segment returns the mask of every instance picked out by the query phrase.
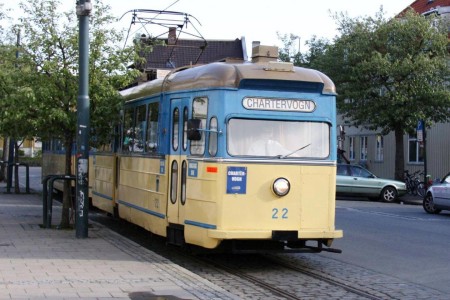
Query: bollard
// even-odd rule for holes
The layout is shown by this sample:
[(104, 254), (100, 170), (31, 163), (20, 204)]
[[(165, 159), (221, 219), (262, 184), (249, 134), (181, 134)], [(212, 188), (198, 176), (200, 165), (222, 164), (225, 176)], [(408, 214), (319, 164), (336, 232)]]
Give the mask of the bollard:
[(53, 189), (54, 181), (59, 180), (75, 180), (76, 177), (72, 175), (46, 175), (42, 181), (43, 185), (43, 228), (51, 228), (52, 212)]
[(48, 215), (47, 202), (48, 184), (48, 180), (54, 176), (56, 175), (47, 175), (42, 179), (43, 189), (43, 228), (48, 228), (47, 225), (47, 213)]
[(20, 163), (19, 165), (25, 166), (26, 170), (26, 193), (29, 194), (30, 192), (30, 182), (29, 175), (30, 173), (29, 168), (29, 164), (25, 163)]
[(30, 188), (29, 171), (29, 164), (25, 163), (16, 163), (15, 166), (15, 172), (18, 173), (18, 170), (19, 166), (25, 166), (26, 170), (26, 193), (29, 194), (30, 192)]

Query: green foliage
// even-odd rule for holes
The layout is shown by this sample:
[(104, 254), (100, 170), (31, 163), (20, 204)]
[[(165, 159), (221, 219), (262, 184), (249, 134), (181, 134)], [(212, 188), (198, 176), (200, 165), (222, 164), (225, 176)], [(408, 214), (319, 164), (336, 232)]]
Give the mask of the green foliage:
[(352, 19), (343, 14), (334, 15), (340, 34), (332, 43), (322, 39), (313, 39), (307, 43), (311, 49), (304, 57), (308, 66), (322, 71), (334, 81), (337, 89), (338, 111), (352, 126), (360, 126), (386, 134), (394, 131), (396, 142), (395, 175), (397, 179), (402, 178), (404, 167), (403, 134), (412, 132), (419, 120), (424, 120), (428, 127), (437, 122), (445, 122), (450, 120), (450, 92), (448, 82), (449, 77), (448, 26), (446, 19), (434, 15), (427, 17), (419, 15), (412, 10), (407, 11), (401, 18), (386, 20), (382, 10), (374, 17), (358, 18)]
[[(10, 42), (2, 48), (3, 60), (0, 75), (0, 81), (4, 82), (0, 94), (0, 107), (1, 111), (0, 130), (2, 134), (20, 139), (27, 137), (38, 136), (44, 139), (51, 137), (69, 141), (74, 139), (77, 119), (76, 112), (79, 80), (78, 75), (78, 33), (78, 22), (75, 11), (61, 13), (57, 10), (60, 5), (59, 0), (39, 0), (20, 3), (21, 12), (18, 24), (10, 30), (16, 34), (20, 33), (20, 46), (17, 47)], [(110, 138), (111, 130), (117, 122), (122, 101), (117, 91), (131, 82), (137, 77), (136, 71), (131, 71), (126, 68), (134, 61), (134, 49), (129, 47), (121, 49), (123, 34), (110, 26), (116, 21), (109, 13), (110, 7), (99, 1), (95, 1), (93, 13), (90, 17), (90, 41), (89, 88), (91, 127), (98, 143)], [(16, 53), (20, 54), (17, 59)]]
[(33, 167), (38, 166), (42, 166), (42, 157), (37, 156), (35, 157), (28, 157), (24, 156), (20, 158), (21, 163), (28, 164), (28, 166)]
[[(279, 60), (283, 62), (292, 62), (296, 66), (300, 66), (304, 65), (304, 59), (300, 51), (300, 37), (292, 34), (288, 35), (284, 34), (284, 36), (277, 32), (278, 38), (283, 42), (283, 47), (279, 49)], [(295, 46), (298, 45), (298, 47)]]
[[(44, 140), (51, 138), (62, 140), (66, 151), (66, 159), (65, 174), (72, 174), (70, 161), (72, 144), (76, 135), (78, 90), (79, 84), (79, 25), (75, 11), (61, 13), (57, 10), (61, 3), (57, 0), (36, 0), (20, 3), (21, 12), (18, 24), (8, 31), (20, 37), (20, 44), (16, 45), (5, 39), (0, 46), (1, 55), (0, 72), (0, 135), (10, 137), (16, 140), (37, 136)], [(119, 122), (119, 112), (122, 102), (117, 89), (128, 85), (138, 76), (138, 72), (127, 69), (134, 61), (136, 51), (129, 47), (121, 49), (123, 35), (110, 26), (116, 21), (109, 13), (110, 7), (103, 4), (101, 0), (95, 0), (93, 14), (89, 18), (89, 99), (91, 135), (92, 141), (100, 144), (109, 142), (114, 126)], [(61, 221), (61, 227), (69, 225), (70, 187), (66, 182)]]
[(449, 74), (447, 45), (448, 45), (447, 29), (442, 19), (438, 27), (431, 27), (432, 20), (419, 15), (410, 9), (401, 19), (384, 20), (382, 11), (374, 18), (350, 19), (343, 15), (338, 18), (341, 36), (335, 40), (334, 45), (328, 47), (323, 56), (318, 58), (318, 64), (333, 80), (337, 86), (339, 111), (356, 126), (362, 125), (370, 129), (379, 129), (385, 134), (392, 131), (401, 130), (406, 133), (415, 127), (419, 119), (423, 119), (429, 126), (434, 122), (447, 121), (450, 117), (448, 113), (450, 106), (450, 93), (445, 81)]

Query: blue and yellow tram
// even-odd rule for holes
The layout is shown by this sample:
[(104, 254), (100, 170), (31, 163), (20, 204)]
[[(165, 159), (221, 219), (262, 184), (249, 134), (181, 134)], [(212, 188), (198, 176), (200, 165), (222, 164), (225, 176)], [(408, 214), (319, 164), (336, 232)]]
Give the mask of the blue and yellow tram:
[[(50, 139), (52, 140), (43, 141), (42, 150), (42, 172), (41, 177), (44, 178), (49, 175), (65, 175), (66, 151), (62, 142), (58, 139)], [(73, 142), (71, 159), (71, 163), (70, 170), (76, 170), (76, 157), (75, 159), (76, 144)], [(54, 191), (61, 193), (63, 192), (63, 187), (64, 181), (56, 180), (53, 185)], [(91, 193), (94, 178), (93, 174), (90, 174), (89, 177), (88, 188), (89, 186), (89, 197), (93, 196)], [(90, 158), (89, 163), (89, 171), (94, 170), (93, 162)], [(75, 182), (71, 181), (70, 183), (72, 187), (72, 194), (74, 194), (75, 188)]]
[[(99, 152), (93, 155), (93, 173), (92, 199), (93, 205), (167, 238), (168, 242), (180, 245), (188, 244), (210, 249), (222, 247), (236, 252), (269, 250), (292, 251), (335, 251), (331, 248), (332, 240), (343, 237), (343, 232), (335, 228), (336, 135), (336, 116), (335, 87), (332, 81), (320, 72), (266, 59), (258, 63), (214, 63), (189, 68), (168, 74), (165, 78), (144, 83), (121, 92), (126, 101), (123, 112), (120, 145), (117, 153), (105, 155)], [(267, 47), (263, 50), (277, 51), (276, 47)]]

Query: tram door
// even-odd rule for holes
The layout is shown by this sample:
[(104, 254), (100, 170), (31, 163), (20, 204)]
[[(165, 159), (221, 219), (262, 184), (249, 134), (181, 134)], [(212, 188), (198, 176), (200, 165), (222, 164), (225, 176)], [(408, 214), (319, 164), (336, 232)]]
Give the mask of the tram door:
[(184, 224), (184, 205), (186, 201), (186, 187), (187, 165), (187, 150), (188, 146), (187, 135), (187, 128), (189, 104), (189, 99), (185, 98), (179, 99), (171, 99), (171, 130), (170, 139), (169, 174), (169, 187), (167, 213), (169, 223), (174, 224)]

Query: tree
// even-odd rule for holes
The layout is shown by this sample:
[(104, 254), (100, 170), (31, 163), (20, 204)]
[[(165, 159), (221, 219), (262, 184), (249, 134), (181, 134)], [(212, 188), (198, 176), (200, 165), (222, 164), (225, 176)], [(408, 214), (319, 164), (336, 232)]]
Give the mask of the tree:
[[(58, 0), (37, 0), (29, 2), (21, 2), (20, 7), (23, 11), (17, 27), (23, 34), (19, 50), (17, 86), (21, 92), (16, 99), (9, 97), (3, 101), (11, 105), (9, 122), (15, 122), (27, 128), (27, 132), (44, 139), (57, 138), (63, 141), (65, 152), (65, 175), (71, 175), (71, 157), (76, 131), (76, 105), (78, 93), (78, 24), (75, 11), (60, 13), (57, 8), (61, 5)], [(137, 76), (136, 72), (126, 67), (133, 62), (135, 51), (131, 47), (119, 48), (123, 35), (110, 26), (117, 20), (108, 13), (111, 8), (100, 1), (96, 1), (90, 20), (90, 60), (89, 67), (90, 109), (92, 134), (98, 144), (110, 138), (111, 130), (118, 121), (122, 100), (118, 93), (118, 89), (131, 83)], [(69, 227), (70, 189), (70, 183), (66, 181), (64, 189), (62, 220), (60, 226), (64, 228)]]
[[(279, 49), (278, 55), (280, 60), (284, 62), (292, 62), (296, 66), (302, 66), (304, 63), (304, 59), (300, 51), (300, 37), (292, 34), (288, 35), (286, 34), (282, 35), (277, 32), (278, 38), (282, 41), (283, 47)], [(298, 48), (294, 46), (298, 44)]]
[(310, 40), (306, 41), (306, 45), (308, 46), (309, 50), (304, 56), (305, 62), (305, 66), (311, 68), (319, 70), (326, 68), (327, 67), (323, 66), (325, 56), (324, 55), (330, 46), (331, 44), (329, 40), (324, 38), (318, 38), (317, 36), (313, 36)]
[[(8, 21), (7, 20), (7, 12), (5, 12), (3, 8), (4, 4), (0, 4), (0, 56), (2, 59), (0, 62), (0, 99), (4, 99), (11, 91), (12, 86), (9, 74), (10, 74), (12, 70), (11, 66), (5, 58), (9, 56), (12, 51), (11, 42), (4, 27), (4, 22)], [(8, 137), (3, 134), (0, 134), (3, 140), (3, 151), (1, 159), (4, 161), (7, 161), (8, 153)], [(6, 166), (3, 164), (1, 164), (0, 169), (0, 181), (3, 181), (6, 177)], [(0, 121), (1, 119), (1, 114), (3, 110), (2, 110), (0, 106)]]
[[(17, 58), (18, 54), (17, 49), (17, 45), (20, 40), (20, 31), (17, 32), (5, 30), (4, 26), (0, 26), (0, 57), (2, 57), (0, 65), (0, 117), (2, 121), (0, 124), (0, 131), (4, 141), (3, 154), (3, 160), (8, 162), (9, 144), (15, 149), (15, 153), (18, 153), (18, 149), (23, 141), (19, 136), (26, 138), (26, 134), (22, 134), (24, 131), (29, 129), (26, 124), (22, 126), (14, 121), (15, 116), (18, 120), (23, 116), (23, 112), (13, 112), (12, 109), (25, 91), (17, 84), (21, 79), (18, 72)], [(17, 166), (16, 165), (15, 180), (15, 192), (18, 193), (19, 189)], [(3, 11), (0, 11), (0, 20), (9, 21), (12, 19), (7, 17)], [(1, 179), (3, 179), (5, 169), (2, 163)], [(14, 156), (15, 163), (17, 163), (18, 156)], [(4, 5), (0, 5), (1, 10)]]
[(407, 11), (402, 17), (389, 20), (384, 19), (382, 10), (374, 17), (352, 19), (342, 14), (335, 16), (339, 26), (340, 36), (335, 39), (333, 45), (313, 44), (313, 49), (321, 49), (323, 55), (317, 57), (311, 62), (311, 66), (319, 66), (322, 71), (332, 78), (337, 87), (338, 111), (356, 126), (361, 126), (373, 130), (380, 130), (382, 134), (395, 132), (395, 179), (403, 179), (404, 160), (403, 137), (405, 133), (411, 133), (419, 120), (424, 120), (428, 126), (436, 122), (444, 122), (450, 120), (450, 92), (448, 86), (449, 71), (448, 34), (444, 19), (439, 19), (435, 16), (427, 17), (419, 15), (412, 10)]

